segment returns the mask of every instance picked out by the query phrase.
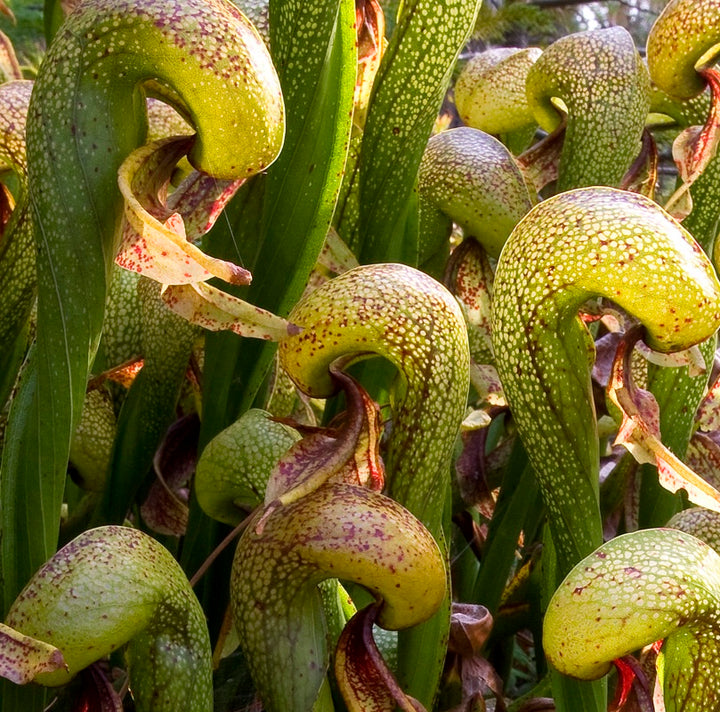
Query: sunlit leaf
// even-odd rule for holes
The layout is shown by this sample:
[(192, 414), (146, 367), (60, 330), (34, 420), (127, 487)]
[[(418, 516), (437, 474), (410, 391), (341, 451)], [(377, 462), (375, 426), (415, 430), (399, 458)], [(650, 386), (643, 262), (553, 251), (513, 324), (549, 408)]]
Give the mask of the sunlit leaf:
[(691, 468), (716, 488), (720, 488), (720, 446), (712, 437), (705, 433), (699, 431), (694, 433), (689, 443), (685, 458), (688, 465)]
[(0, 31), (0, 76), (4, 82), (15, 80), (22, 80), (23, 76), (13, 45), (9, 37), (4, 33)]
[(340, 237), (335, 229), (331, 227), (328, 232), (323, 248), (318, 258), (318, 263), (325, 267), (336, 274), (340, 274), (358, 266), (358, 260), (346, 244)]
[(670, 214), (679, 219), (686, 217), (692, 209), (692, 202), (689, 189), (716, 155), (718, 143), (720, 139), (720, 73), (712, 67), (706, 67), (698, 71), (707, 81), (712, 91), (711, 110), (704, 126), (691, 126), (680, 133), (673, 144), (672, 152), (682, 183), (681, 187), (670, 197), (665, 207)]
[(306, 494), (329, 480), (354, 484), (378, 491), (382, 490), (384, 483), (384, 467), (379, 454), (379, 444), (382, 425), (378, 407), (361, 386), (351, 377), (339, 371), (332, 374), (344, 391), (347, 403), (341, 424), (335, 427), (317, 429), (298, 442), (277, 465), (269, 480), (264, 502), (268, 505), (275, 500), (283, 504), (287, 504)]

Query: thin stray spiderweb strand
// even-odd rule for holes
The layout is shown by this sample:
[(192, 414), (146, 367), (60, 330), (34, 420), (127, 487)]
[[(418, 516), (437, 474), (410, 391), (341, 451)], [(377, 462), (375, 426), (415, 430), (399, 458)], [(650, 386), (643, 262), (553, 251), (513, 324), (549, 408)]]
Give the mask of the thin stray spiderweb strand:
[[(222, 211), (222, 217), (225, 220), (235, 251), (236, 258), (233, 260), (241, 267), (246, 268), (236, 238), (232, 224), (227, 213), (227, 204)], [(217, 179), (215, 179), (215, 183), (217, 184)]]

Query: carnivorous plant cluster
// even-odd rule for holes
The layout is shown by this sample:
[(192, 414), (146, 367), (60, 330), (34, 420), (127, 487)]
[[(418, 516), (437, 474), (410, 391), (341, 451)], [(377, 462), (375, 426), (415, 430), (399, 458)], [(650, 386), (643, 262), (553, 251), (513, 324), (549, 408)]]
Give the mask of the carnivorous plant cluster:
[[(720, 565), (717, 527), (720, 510), (720, 383), (715, 357), (720, 308), (716, 235), (720, 210), (717, 45), (720, 34), (720, 0), (670, 0), (652, 28), (643, 54), (622, 26), (575, 32), (542, 47), (495, 47), (458, 59), (474, 28), (481, 0), (184, 0), (85, 0), (75, 6), (52, 0), (44, 5), (48, 48), (34, 79), (23, 79), (10, 42), (1, 39), (7, 81), (0, 85), (0, 581), (0, 711), (78, 709), (155, 711), (257, 709), (297, 712), (554, 709), (567, 712), (720, 710)], [(663, 146), (672, 141), (674, 187), (658, 178)]]

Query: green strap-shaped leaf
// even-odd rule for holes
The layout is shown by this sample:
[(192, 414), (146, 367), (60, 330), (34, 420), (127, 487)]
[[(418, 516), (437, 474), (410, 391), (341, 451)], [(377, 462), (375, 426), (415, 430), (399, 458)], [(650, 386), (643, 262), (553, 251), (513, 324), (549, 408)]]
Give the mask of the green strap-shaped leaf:
[[(188, 157), (195, 166), (220, 178), (242, 178), (266, 167), (277, 154), (283, 137), (283, 113), (279, 87), (266, 49), (245, 19), (224, 0), (153, 1), (91, 0), (70, 17), (58, 33), (41, 67), (32, 97), (28, 121), (28, 157), (30, 193), (38, 239), (37, 269), (39, 290), (37, 348), (24, 399), (28, 407), (15, 410), (9, 425), (3, 463), (3, 489), (7, 479), (27, 482), (27, 509), (42, 517), (44, 526), (30, 530), (3, 507), (2, 558), (5, 604), (55, 548), (70, 437), (80, 416), (88, 372), (98, 345), (122, 212), (122, 200), (117, 185), (117, 169), (124, 158), (143, 141), (146, 127), (144, 82), (153, 79), (198, 131)], [(26, 557), (16, 557), (18, 539), (30, 536)], [(238, 87), (233, 79), (239, 74), (245, 79)]]
[(448, 0), (440, 3), (433, 0), (412, 0), (404, 3), (374, 83), (363, 139), (360, 158), (360, 222), (358, 238), (342, 235), (362, 262), (401, 261), (415, 265), (418, 259), (417, 234), (410, 230), (407, 244), (403, 245), (410, 200), (420, 161), (447, 87), (455, 61), (472, 30), (480, 3), (476, 0)]
[[(265, 182), (260, 234), (254, 231), (243, 240), (242, 228), (221, 221), (211, 238), (211, 245), (219, 244), (234, 261), (242, 260), (253, 272), (253, 284), (241, 294), (247, 301), (284, 317), (300, 297), (322, 246), (333, 213), (345, 160), (350, 131), (356, 60), (353, 2), (333, 0), (310, 4), (296, 0), (278, 0), (270, 3), (270, 27), (272, 53), (281, 81), (288, 119), (285, 146), (278, 161), (269, 171)], [(275, 349), (255, 342), (218, 337), (208, 339), (208, 361), (212, 365), (206, 385), (209, 402), (215, 404), (206, 414), (205, 431), (210, 437), (227, 425), (226, 404), (232, 420), (250, 407), (269, 369)], [(230, 390), (232, 382), (242, 382), (241, 390)], [(239, 223), (244, 219), (241, 212), (236, 214)]]
[[(253, 284), (239, 293), (243, 299), (284, 317), (299, 299), (316, 260), (329, 227), (344, 166), (351, 121), (356, 65), (355, 4), (350, 0), (330, 0), (309, 4), (303, 0), (278, 0), (270, 4), (270, 17), (273, 59), (280, 75), (287, 116), (287, 134), (280, 160), (238, 195), (208, 238), (208, 252), (248, 267), (253, 273)], [(252, 406), (274, 359), (275, 346), (236, 337), (232, 334), (211, 334), (206, 339), (203, 421), (200, 440), (200, 448)], [(194, 572), (223, 537), (206, 519), (203, 525), (200, 508), (191, 508), (190, 535), (185, 541), (182, 562), (187, 571)], [(217, 593), (208, 589), (211, 599)]]
[(497, 612), (509, 575), (516, 560), (518, 538), (532, 511), (540, 502), (537, 486), (532, 469), (527, 463), (527, 456), (521, 445), (512, 455), (505, 473), (493, 517), (489, 524), (487, 541), (483, 553), (483, 560), (474, 585), (472, 600), (480, 602), (487, 607), (493, 615)]
[(116, 437), (113, 445), (107, 481), (101, 504), (95, 515), (96, 523), (123, 523), (136, 495), (152, 465), (154, 455), (169, 425), (173, 422), (181, 385), (185, 375), (197, 329), (170, 311), (160, 297), (161, 285), (146, 278), (140, 278), (138, 285), (142, 328), (141, 345), (144, 364), (132, 384), (118, 416)]
[(46, 41), (49, 44), (64, 20), (65, 14), (63, 10), (61, 0), (44, 0), (44, 29)]

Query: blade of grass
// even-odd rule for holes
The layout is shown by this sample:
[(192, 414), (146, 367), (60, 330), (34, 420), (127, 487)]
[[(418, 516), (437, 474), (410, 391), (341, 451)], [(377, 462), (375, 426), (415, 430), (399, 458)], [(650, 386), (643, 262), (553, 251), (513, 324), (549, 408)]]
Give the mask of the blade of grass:
[(473, 28), (480, 3), (476, 0), (450, 0), (440, 3), (430, 0), (413, 0), (404, 3), (374, 83), (360, 154), (360, 228), (356, 241), (351, 244), (361, 263), (378, 262), (418, 253), (417, 224), (406, 235), (409, 205), (419, 164), (446, 91), (455, 61)]

